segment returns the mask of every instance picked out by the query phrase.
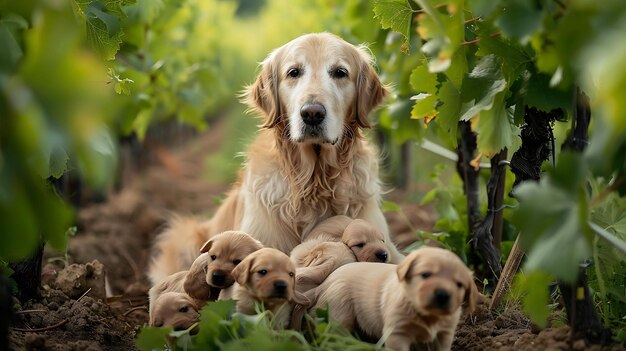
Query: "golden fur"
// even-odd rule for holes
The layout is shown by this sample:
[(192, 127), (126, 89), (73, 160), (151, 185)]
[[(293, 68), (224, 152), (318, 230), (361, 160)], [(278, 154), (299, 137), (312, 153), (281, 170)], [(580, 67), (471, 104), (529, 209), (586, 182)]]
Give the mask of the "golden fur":
[[(289, 253), (320, 221), (335, 215), (345, 215), (366, 220), (383, 233), (393, 263), (399, 262), (403, 257), (390, 240), (388, 227), (380, 207), (382, 191), (378, 173), (378, 154), (362, 134), (362, 129), (371, 127), (367, 114), (383, 101), (387, 91), (371, 65), (372, 58), (364, 48), (351, 45), (338, 37), (327, 33), (303, 35), (272, 52), (262, 63), (262, 69), (255, 82), (246, 89), (244, 100), (252, 110), (263, 116), (263, 126), (245, 154), (246, 159), (238, 181), (211, 220), (202, 225), (208, 232), (168, 229), (157, 242), (158, 255), (150, 270), (151, 278), (184, 268), (187, 252), (197, 252), (203, 240), (195, 240), (195, 234), (205, 235), (205, 240), (213, 233), (235, 229), (247, 232), (267, 246)], [(324, 120), (317, 126), (311, 127), (303, 123), (302, 110), (307, 103), (322, 105), (326, 112)], [(291, 75), (295, 68), (300, 72), (296, 78)], [(170, 255), (178, 255), (179, 259), (164, 258)]]
[(358, 330), (371, 337), (380, 338), (386, 333), (390, 333), (384, 345), (393, 350), (410, 350), (411, 345), (418, 343), (428, 343), (438, 341), (440, 350), (450, 350), (455, 330), (461, 314), (461, 304), (467, 300), (470, 311), (474, 309), (479, 295), (471, 272), (454, 253), (443, 249), (423, 247), (413, 252), (398, 266), (385, 264), (358, 262), (345, 265), (335, 271), (316, 289), (313, 297), (316, 302), (310, 310), (313, 314), (317, 308), (328, 307), (331, 319), (336, 320), (350, 330)]
[(237, 302), (237, 311), (247, 314), (255, 314), (255, 304), (262, 304), (266, 309), (274, 313), (274, 320), (277, 327), (285, 327), (289, 320), (292, 307), (291, 302), (303, 303), (304, 301), (295, 290), (295, 267), (287, 255), (278, 250), (270, 248), (263, 248), (249, 255), (234, 269), (232, 273), (238, 283), (234, 286), (233, 297)]

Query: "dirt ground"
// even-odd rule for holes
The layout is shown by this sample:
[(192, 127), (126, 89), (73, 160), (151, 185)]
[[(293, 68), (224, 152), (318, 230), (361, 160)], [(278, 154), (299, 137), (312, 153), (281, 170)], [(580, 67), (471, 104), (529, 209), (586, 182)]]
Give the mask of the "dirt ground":
[[(209, 151), (218, 148), (222, 134), (218, 123), (207, 133), (181, 147), (154, 146), (149, 167), (138, 170), (125, 166), (123, 188), (109, 196), (103, 203), (92, 203), (78, 210), (78, 233), (71, 238), (67, 263), (62, 253), (46, 252), (45, 257), (48, 261), (43, 270), (42, 300), (23, 303), (10, 334), (11, 347), (16, 350), (135, 350), (134, 340), (140, 327), (148, 323), (147, 292), (149, 287), (145, 273), (149, 258), (150, 243), (171, 212), (207, 217), (216, 207), (215, 198), (220, 196), (228, 189), (228, 184), (211, 184), (202, 179), (203, 161)], [(626, 350), (623, 346), (587, 348), (582, 340), (571, 341), (567, 327), (541, 330), (533, 326), (514, 306), (499, 314), (492, 314), (481, 305), (477, 312), (464, 318), (456, 334), (453, 350)], [(402, 200), (406, 197), (400, 192), (392, 192), (389, 197), (400, 203), (413, 227), (428, 230), (435, 220), (433, 212)], [(396, 240), (402, 248), (414, 240), (408, 225), (397, 213), (389, 213), (387, 217), (392, 233), (397, 233)], [(104, 290), (104, 271), (109, 291)], [(68, 265), (76, 262), (83, 265)]]

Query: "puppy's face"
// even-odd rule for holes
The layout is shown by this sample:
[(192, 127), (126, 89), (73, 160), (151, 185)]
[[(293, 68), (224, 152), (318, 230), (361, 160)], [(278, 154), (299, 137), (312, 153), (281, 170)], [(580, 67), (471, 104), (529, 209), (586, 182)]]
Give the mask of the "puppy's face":
[(478, 296), (478, 292), (473, 281), (473, 274), (454, 253), (444, 249), (438, 248), (423, 247), (409, 254), (397, 269), (398, 278), (403, 285), (405, 296), (419, 313), (423, 315), (448, 315), (457, 311), (466, 300), (470, 310), (474, 310)]
[(363, 262), (388, 262), (389, 259), (388, 248), (384, 241), (384, 235), (371, 224), (361, 219), (356, 219), (347, 226), (342, 236), (342, 242), (348, 246), (354, 253), (358, 261)]
[(206, 283), (213, 287), (223, 289), (231, 286), (235, 281), (231, 273), (236, 266), (246, 257), (252, 253), (264, 247), (260, 242), (244, 232), (232, 231), (228, 231), (217, 235), (210, 239), (201, 249), (201, 253), (207, 253), (206, 279)]
[(319, 33), (301, 36), (274, 51), (263, 63), (263, 70), (254, 85), (250, 86), (245, 99), (252, 108), (262, 111), (267, 117), (264, 127), (285, 126), (285, 133), (294, 143), (337, 144), (349, 128), (371, 127), (366, 115), (381, 102), (387, 91), (370, 65), (371, 57), (365, 49), (351, 45), (338, 37), (327, 33)]
[(274, 302), (291, 301), (294, 299), (295, 290), (295, 267), (287, 255), (278, 250), (270, 248), (264, 248), (253, 253), (247, 257), (234, 269), (232, 273), (236, 280), (241, 286), (245, 287), (250, 294), (260, 301), (272, 303)]
[(166, 326), (171, 327), (175, 330), (186, 330), (199, 320), (198, 308), (192, 298), (183, 293), (172, 292), (168, 292), (159, 296), (154, 303), (154, 307), (150, 318), (149, 325), (159, 327)]

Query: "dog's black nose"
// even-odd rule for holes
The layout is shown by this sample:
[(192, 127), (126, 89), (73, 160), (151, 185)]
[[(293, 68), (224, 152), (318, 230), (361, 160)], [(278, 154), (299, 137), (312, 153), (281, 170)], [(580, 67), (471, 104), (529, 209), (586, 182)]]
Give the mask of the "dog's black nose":
[(443, 309), (448, 307), (450, 299), (450, 295), (449, 295), (448, 291), (447, 291), (443, 289), (436, 289), (434, 293), (434, 300), (436, 307), (441, 308)]
[(226, 275), (225, 272), (221, 271), (214, 271), (212, 275), (212, 283), (218, 285), (224, 284), (226, 279)]
[(275, 290), (275, 291), (282, 294), (283, 293), (287, 290), (288, 284), (284, 281), (277, 281), (273, 283)]
[(388, 253), (385, 251), (380, 251), (375, 254), (378, 259), (382, 262), (386, 262), (388, 257)]
[(317, 102), (306, 102), (301, 108), (300, 114), (305, 124), (311, 126), (315, 126), (320, 124), (324, 119), (326, 115), (326, 111), (325, 107), (321, 104)]

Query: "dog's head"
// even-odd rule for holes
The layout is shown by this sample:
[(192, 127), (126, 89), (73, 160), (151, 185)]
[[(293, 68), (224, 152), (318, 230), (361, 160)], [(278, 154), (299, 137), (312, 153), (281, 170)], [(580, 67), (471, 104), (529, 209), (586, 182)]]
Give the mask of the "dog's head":
[(358, 128), (367, 128), (371, 127), (368, 117), (369, 112), (383, 101), (387, 91), (371, 65), (373, 59), (365, 47), (352, 45), (334, 35), (328, 33), (304, 34), (272, 52), (262, 63), (262, 70), (255, 83), (248, 87), (244, 95), (246, 104), (266, 117), (264, 127), (271, 128), (280, 125), (284, 127), (284, 132), (293, 142), (316, 144), (337, 144), (347, 133), (351, 134)]
[(342, 236), (342, 242), (348, 246), (354, 253), (358, 261), (363, 262), (381, 262), (386, 263), (389, 259), (388, 248), (384, 241), (384, 234), (367, 221), (359, 219), (354, 219), (345, 229)]
[(190, 327), (199, 320), (198, 307), (192, 298), (186, 294), (177, 292), (166, 292), (159, 296), (154, 302), (154, 306), (151, 312), (149, 325), (159, 327), (166, 326), (171, 327), (175, 330), (184, 330)]
[(412, 252), (398, 265), (397, 270), (398, 279), (403, 285), (406, 296), (418, 312), (423, 315), (448, 315), (456, 312), (461, 306), (463, 302), (467, 301), (469, 310), (474, 311), (479, 294), (473, 280), (473, 274), (454, 253), (444, 249), (431, 247), (422, 247)]
[(242, 261), (232, 272), (238, 284), (245, 288), (251, 296), (260, 301), (268, 303), (284, 302), (294, 300), (295, 294), (295, 266), (286, 254), (278, 250), (271, 248), (263, 248), (251, 254)]
[(246, 233), (238, 231), (227, 231), (214, 236), (208, 240), (201, 249), (202, 254), (206, 253), (206, 265), (203, 270), (205, 273), (203, 279), (195, 279), (194, 281), (199, 284), (207, 284), (212, 287), (223, 289), (231, 286), (235, 281), (232, 275), (233, 269), (249, 255), (263, 247), (260, 241), (256, 240)]

